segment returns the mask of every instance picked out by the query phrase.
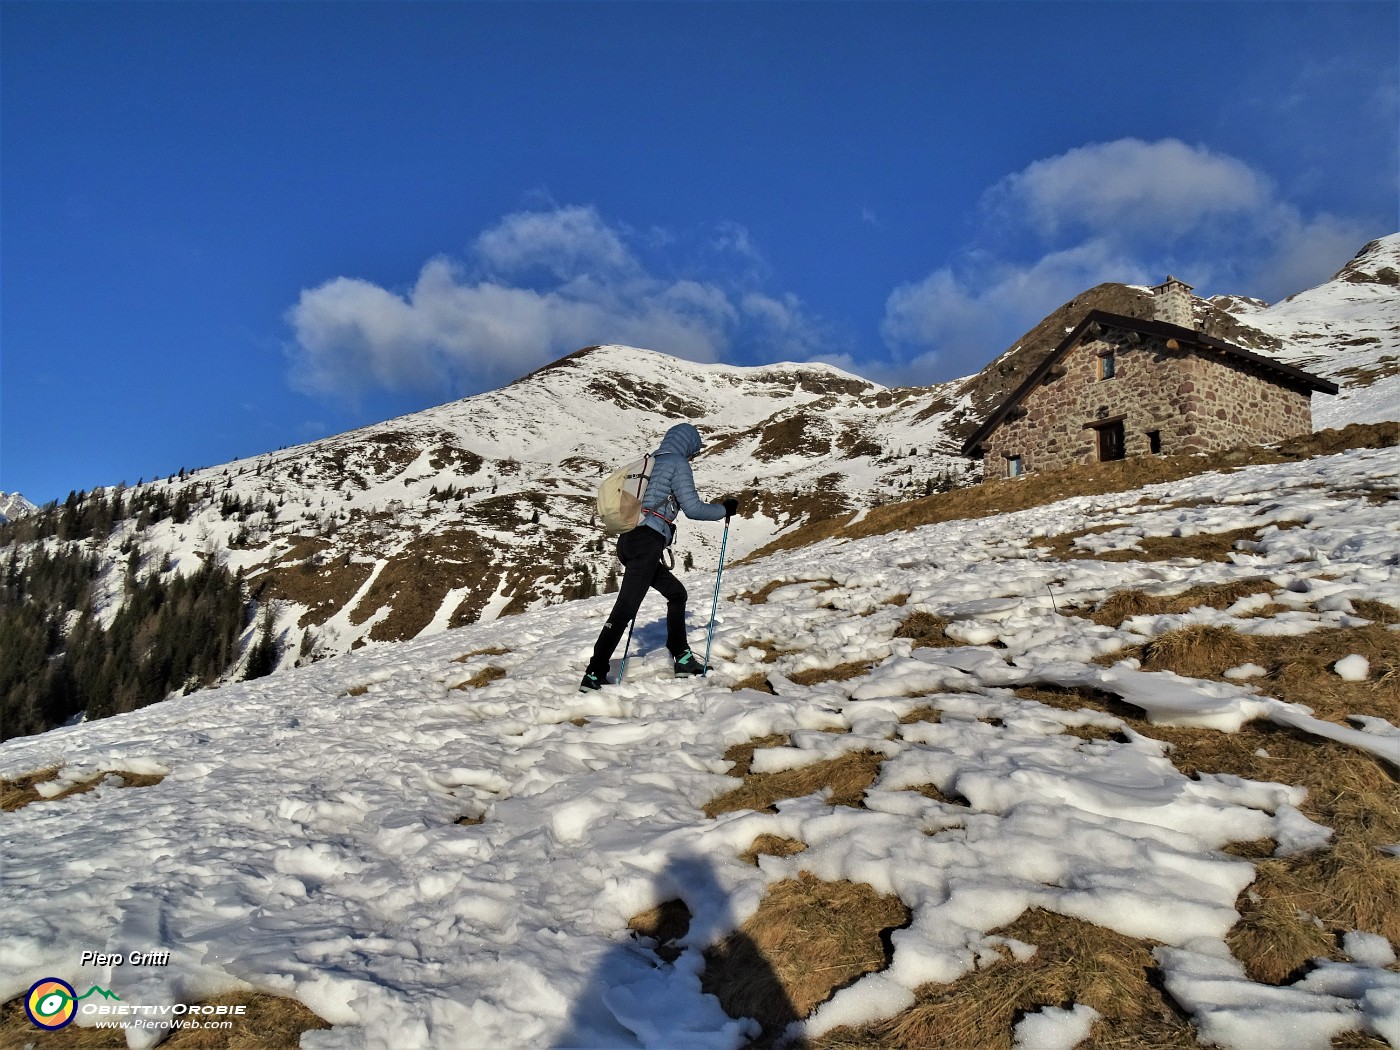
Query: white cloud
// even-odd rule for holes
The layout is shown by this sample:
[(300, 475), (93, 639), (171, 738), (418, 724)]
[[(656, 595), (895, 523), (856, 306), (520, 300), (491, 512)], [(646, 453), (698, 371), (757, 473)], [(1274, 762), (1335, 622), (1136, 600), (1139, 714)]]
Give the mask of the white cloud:
[[(661, 278), (648, 270), (629, 247), (630, 230), (605, 223), (594, 209), (573, 206), (508, 215), (475, 238), (469, 263), (438, 257), (425, 264), (412, 287), (401, 294), (360, 279), (340, 277), (304, 291), (287, 316), (296, 340), (289, 349), (296, 386), (320, 394), (351, 394), (375, 388), (456, 393), (500, 382), (585, 345), (616, 342), (645, 346), (693, 360), (722, 360), (736, 339), (763, 335), (810, 353), (820, 332), (794, 297), (770, 298), (736, 281)], [(712, 243), (756, 268), (762, 260), (743, 227), (725, 223)], [(646, 247), (667, 241), (654, 230), (637, 238)]]
[(1171, 139), (1155, 142), (1127, 139), (1080, 147), (1034, 163), (997, 183), (984, 194), (982, 233), (960, 260), (894, 290), (888, 298), (881, 330), (887, 344), (899, 354), (917, 354), (929, 382), (935, 362), (955, 358), (954, 371), (978, 369), (1046, 315), (1083, 290), (1103, 282), (1155, 283), (1171, 272), (1196, 286), (1199, 295), (1230, 291), (1274, 300), (1325, 280), (1376, 232), (1326, 213), (1309, 217), (1281, 198), (1270, 179), (1237, 158)]
[(1107, 143), (1087, 145), (1032, 164), (998, 183), (988, 194), (986, 205), (1011, 221), (1027, 223), (1042, 236), (1049, 238), (1079, 230), (1118, 237), (1149, 235), (1160, 239), (1189, 235), (1204, 222), (1218, 217), (1254, 213), (1271, 202), (1272, 190), (1268, 179), (1237, 159), (1172, 139), (1150, 143), (1130, 138)]
[(474, 252), (488, 273), (500, 276), (526, 274), (537, 268), (564, 280), (599, 272), (624, 272), (636, 269), (636, 263), (617, 232), (607, 226), (592, 207), (568, 206), (545, 212), (521, 212), (507, 215), (495, 226), (479, 235), (474, 244)]

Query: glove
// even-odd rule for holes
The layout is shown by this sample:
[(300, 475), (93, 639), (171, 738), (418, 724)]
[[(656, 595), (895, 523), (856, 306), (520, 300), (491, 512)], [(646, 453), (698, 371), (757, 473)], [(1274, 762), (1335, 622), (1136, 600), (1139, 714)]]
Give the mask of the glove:
[(723, 504), (726, 514), (726, 518), (732, 517), (737, 514), (738, 504), (737, 499), (731, 497), (724, 500)]

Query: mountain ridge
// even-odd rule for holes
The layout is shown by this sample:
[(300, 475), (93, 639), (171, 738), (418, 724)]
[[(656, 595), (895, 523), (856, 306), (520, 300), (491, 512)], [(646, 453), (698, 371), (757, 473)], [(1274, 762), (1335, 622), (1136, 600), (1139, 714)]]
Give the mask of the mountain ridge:
[[(699, 422), (707, 443), (694, 465), (701, 498), (738, 497), (744, 506), (728, 537), (728, 553), (737, 559), (816, 519), (842, 517), (974, 480), (974, 466), (956, 454), (962, 438), (1045, 357), (1087, 309), (1150, 317), (1150, 289), (1108, 282), (1087, 290), (1058, 308), (975, 375), (928, 387), (888, 388), (822, 362), (742, 366), (682, 361), (651, 350), (607, 344), (580, 348), (500, 388), (286, 449), (154, 481), (127, 494), (159, 494), (156, 520), (118, 519), (105, 539), (88, 544), (102, 566), (104, 603), (122, 602), (116, 567), (136, 565), (134, 577), (190, 573), (212, 560), (243, 574), (257, 603), (272, 611), (282, 668), (377, 642), (397, 641), (596, 593), (612, 583), (612, 548), (592, 522), (594, 487), (610, 467), (650, 448), (667, 428), (682, 419)], [(1211, 334), (1326, 374), (1344, 385), (1339, 406), (1317, 408), (1326, 425), (1398, 414), (1393, 358), (1400, 328), (1400, 298), (1389, 276), (1400, 259), (1400, 234), (1372, 241), (1333, 280), (1271, 306), (1238, 296), (1193, 301), (1198, 324)], [(715, 570), (720, 530), (683, 523), (674, 550), (679, 572)], [(35, 536), (42, 513), (7, 526), (11, 537)], [(250, 623), (244, 633), (245, 657), (257, 629)]]

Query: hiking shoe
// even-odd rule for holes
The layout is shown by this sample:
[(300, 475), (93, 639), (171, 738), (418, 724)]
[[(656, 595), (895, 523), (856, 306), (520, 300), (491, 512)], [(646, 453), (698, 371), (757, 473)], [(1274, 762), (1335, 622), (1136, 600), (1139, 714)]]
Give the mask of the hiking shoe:
[(605, 685), (612, 684), (606, 676), (600, 676), (592, 672), (587, 672), (584, 676), (579, 687), (579, 692), (598, 691)]
[(701, 660), (691, 651), (687, 650), (674, 660), (674, 671), (677, 676), (693, 676), (704, 675), (706, 670)]

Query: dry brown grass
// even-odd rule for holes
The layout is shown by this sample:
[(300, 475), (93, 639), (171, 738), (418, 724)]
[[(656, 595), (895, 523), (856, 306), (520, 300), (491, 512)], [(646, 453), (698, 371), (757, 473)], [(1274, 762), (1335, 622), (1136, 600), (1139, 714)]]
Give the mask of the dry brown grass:
[(458, 663), (464, 663), (478, 656), (494, 656), (510, 654), (511, 650), (506, 647), (493, 646), (474, 650), (456, 658), (453, 662)]
[(761, 671), (756, 671), (746, 678), (740, 679), (732, 685), (730, 689), (755, 689), (762, 693), (768, 693), (772, 696), (777, 696), (777, 692), (773, 688), (773, 683), (769, 682), (769, 676)]
[(1400, 623), (1400, 610), (1385, 602), (1366, 599), (1352, 599), (1351, 604), (1357, 615), (1377, 623), (1387, 625)]
[(900, 720), (900, 724), (910, 724), (920, 722), (937, 723), (941, 721), (941, 710), (931, 706), (925, 706), (914, 710), (903, 716)]
[(1140, 659), (1144, 671), (1170, 670), (1180, 675), (1199, 678), (1211, 677), (1239, 664), (1253, 660), (1258, 650), (1252, 636), (1243, 635), (1231, 627), (1216, 625), (1193, 624), (1162, 634), (1141, 646), (1115, 654), (1117, 660), (1129, 655)]
[(1272, 595), (1278, 593), (1278, 588), (1263, 578), (1251, 578), (1219, 584), (1194, 586), (1177, 595), (1166, 597), (1148, 595), (1137, 589), (1115, 592), (1087, 613), (1073, 609), (1064, 609), (1065, 613), (1083, 616), (1100, 625), (1118, 628), (1128, 618), (1139, 615), (1183, 614), (1201, 606), (1223, 610), (1242, 598), (1261, 593)]
[(767, 674), (763, 672), (757, 672), (733, 684), (731, 688), (735, 690), (744, 689), (752, 689), (776, 695), (775, 691), (768, 680)]
[[(0, 811), (13, 812), (33, 803), (46, 800), (36, 788), (37, 784), (51, 782), (58, 777), (61, 767), (52, 767), (12, 779), (0, 778)], [(114, 775), (120, 779), (122, 788), (148, 787), (159, 783), (164, 779), (164, 775), (149, 775), (117, 770), (104, 771), (71, 786), (47, 801), (56, 801), (94, 790), (108, 777)]]
[(931, 783), (913, 786), (905, 789), (919, 794), (925, 797), (947, 805), (969, 807), (970, 803), (967, 799), (959, 795), (946, 793)]
[(793, 839), (766, 833), (757, 837), (748, 849), (739, 856), (747, 863), (757, 865), (759, 856), (766, 855), (783, 857), (795, 855), (804, 851), (808, 848), (803, 842)]
[(1384, 1040), (1357, 1032), (1350, 1032), (1335, 1037), (1331, 1044), (1332, 1050), (1393, 1050), (1392, 1044)]
[(488, 665), (480, 670), (469, 679), (454, 687), (457, 691), (472, 688), (481, 688), (493, 682), (507, 677), (506, 669), (493, 665)]
[[(177, 1029), (160, 1046), (165, 1050), (296, 1050), (303, 1032), (332, 1026), (295, 1000), (258, 993), (237, 993), (202, 1001), (199, 1005), (247, 1007), (242, 1017), (228, 1017), (232, 1027), (227, 1030)], [(41, 1032), (28, 1020), (21, 997), (0, 1006), (0, 1047), (16, 1050), (30, 1046), (43, 1050), (51, 1047), (61, 1050), (124, 1050), (128, 1044), (121, 1030), (69, 1027), (53, 1032)]]
[(1229, 762), (1231, 768), (1255, 773), (1250, 779), (1277, 779), (1307, 787), (1310, 794), (1301, 808), (1312, 819), (1335, 830), (1330, 847), (1284, 858), (1266, 858), (1256, 863), (1257, 878), (1236, 903), (1242, 917), (1228, 939), (1233, 951), (1255, 980), (1278, 983), (1298, 974), (1316, 957), (1338, 958), (1339, 937), (1352, 929), (1379, 934), (1400, 945), (1400, 859), (1381, 852), (1381, 848), (1400, 840), (1400, 799), (1395, 782), (1376, 759), (1340, 744), (1323, 744), (1295, 734), (1259, 727), (1258, 733), (1267, 739), (1268, 760), (1253, 756), (1255, 768), (1246, 760)]
[(815, 591), (819, 592), (832, 589), (838, 586), (836, 582), (828, 578), (812, 578), (814, 579), (780, 580), (770, 581), (757, 591), (741, 592), (730, 597), (732, 601), (744, 600), (753, 605), (765, 604), (773, 592), (782, 587), (794, 586), (805, 583), (811, 585)]
[(760, 440), (753, 452), (753, 458), (763, 462), (769, 462), (789, 456), (796, 455), (813, 458), (829, 455), (831, 447), (830, 433), (831, 428), (824, 418), (800, 410), (784, 414), (775, 415), (762, 426)]
[(953, 647), (960, 644), (946, 635), (945, 630), (951, 621), (946, 618), (937, 617), (927, 612), (917, 611), (904, 619), (896, 632), (895, 637), (912, 639), (914, 648), (929, 647)]
[(656, 952), (665, 962), (673, 962), (680, 956), (682, 949), (676, 945), (689, 930), (692, 914), (684, 902), (678, 899), (668, 901), (629, 920), (628, 927), (638, 936), (653, 939), (656, 943)]
[(307, 539), (295, 544), (292, 551), (300, 557), (288, 556), (265, 572), (251, 577), (250, 586), (260, 591), (264, 599), (279, 599), (296, 603), (306, 608), (299, 621), (300, 626), (319, 626), (344, 607), (361, 588), (374, 568), (370, 561), (351, 561), (347, 555), (318, 566), (307, 559), (326, 546), (325, 541), (313, 537), (309, 542), (315, 546), (306, 550)]
[(788, 650), (781, 650), (770, 640), (752, 641), (740, 642), (740, 649), (756, 648), (763, 653), (762, 663), (771, 663), (775, 661)]
[(1159, 972), (1151, 953), (1152, 943), (1127, 937), (1096, 925), (1036, 909), (1028, 912), (996, 933), (1037, 946), (1037, 953), (1024, 964), (1006, 955), (999, 961), (949, 984), (930, 984), (916, 990), (917, 1003), (897, 1016), (861, 1029), (840, 1028), (811, 1044), (815, 1050), (863, 1050), (921, 1048), (944, 1050), (1011, 1050), (1014, 1026), (1024, 1014), (1048, 1006), (1089, 1005), (1104, 1015), (1081, 1046), (1106, 1050), (1131, 1050), (1197, 1047), (1194, 1031), (1159, 987)]
[(1400, 443), (1400, 423), (1389, 422), (1367, 425), (1353, 424), (1341, 430), (1327, 430), (1288, 440), (1271, 447), (1248, 447), (1210, 454), (1167, 457), (1136, 457), (1114, 462), (1081, 465), (999, 481), (870, 509), (858, 523), (845, 516), (812, 521), (787, 533), (741, 560), (747, 564), (778, 551), (799, 549), (828, 538), (873, 536), (951, 520), (972, 519), (1039, 506), (1070, 497), (1127, 491), (1151, 484), (1173, 481), (1211, 471), (1255, 464), (1288, 462), (1360, 448), (1388, 447)]
[(787, 674), (787, 679), (798, 685), (810, 686), (833, 681), (844, 681), (863, 676), (875, 665), (873, 660), (847, 662), (830, 668), (814, 668)]
[[(1342, 723), (1348, 715), (1369, 715), (1400, 724), (1400, 642), (1395, 633), (1377, 622), (1358, 627), (1322, 628), (1297, 636), (1245, 635), (1225, 626), (1193, 625), (1164, 634), (1137, 648), (1112, 654), (1112, 661), (1129, 656), (1139, 659), (1144, 670), (1170, 670), (1189, 677), (1226, 681), (1224, 671), (1244, 663), (1254, 663), (1266, 669), (1266, 675), (1249, 680), (1263, 692), (1282, 700), (1311, 707), (1318, 717)], [(1354, 653), (1366, 657), (1371, 671), (1366, 682), (1347, 682), (1332, 670), (1337, 661)]]
[(1395, 355), (1386, 354), (1381, 356), (1373, 366), (1350, 366), (1338, 369), (1336, 373), (1338, 377), (1344, 379), (1349, 387), (1367, 387), (1375, 383), (1378, 379), (1394, 375), (1400, 372), (1400, 364)]
[(1152, 536), (1138, 538), (1136, 548), (1095, 552), (1073, 545), (1078, 537), (1111, 530), (1114, 526), (1100, 526), (1054, 537), (1038, 544), (1060, 559), (1083, 559), (1109, 562), (1191, 560), (1206, 562), (1224, 562), (1237, 550), (1239, 542), (1255, 540), (1262, 527), (1250, 526), (1217, 533), (1203, 533), (1188, 537)]
[(749, 775), (754, 752), (761, 749), (788, 745), (790, 741), (786, 734), (772, 734), (767, 736), (754, 739), (729, 747), (723, 756), (726, 761), (733, 763), (733, 767), (729, 770), (728, 775), (741, 778)]
[(848, 882), (824, 882), (803, 871), (797, 878), (774, 884), (756, 912), (736, 932), (708, 950), (701, 987), (718, 998), (730, 1016), (755, 1018), (763, 1027), (762, 1046), (793, 1021), (804, 1017), (838, 990), (868, 973), (885, 969), (889, 956), (888, 933), (909, 923), (909, 912), (896, 896), (883, 896), (867, 885)]
[(831, 805), (863, 806), (864, 794), (878, 774), (884, 756), (866, 751), (851, 752), (795, 769), (759, 774), (750, 771), (753, 751), (761, 747), (781, 746), (787, 742), (786, 737), (768, 737), (730, 748), (725, 757), (736, 764), (729, 775), (743, 777), (743, 784), (711, 800), (703, 809), (710, 819), (724, 813), (747, 809), (758, 811), (772, 811), (775, 803), (783, 799), (800, 797), (829, 788)]
[(1270, 857), (1274, 844), (1247, 843), (1230, 851), (1256, 860), (1258, 877), (1236, 902), (1241, 918), (1227, 940), (1253, 979), (1277, 984), (1300, 972), (1316, 956), (1338, 957), (1339, 935), (1354, 929), (1380, 934), (1400, 945), (1400, 859), (1382, 853), (1380, 848), (1400, 840), (1400, 798), (1395, 777), (1377, 758), (1353, 748), (1269, 723), (1249, 723), (1236, 733), (1154, 726), (1141, 717), (1141, 712), (1108, 693), (1042, 687), (1015, 690), (1019, 697), (1070, 710), (1089, 708), (1118, 716), (1138, 733), (1168, 743), (1170, 760), (1185, 776), (1210, 773), (1302, 786), (1309, 792), (1300, 808), (1307, 817), (1334, 830), (1333, 842), (1325, 849), (1283, 858)]

